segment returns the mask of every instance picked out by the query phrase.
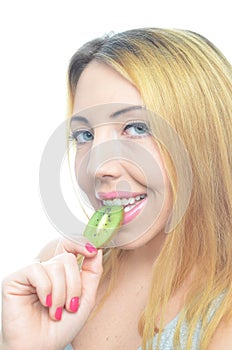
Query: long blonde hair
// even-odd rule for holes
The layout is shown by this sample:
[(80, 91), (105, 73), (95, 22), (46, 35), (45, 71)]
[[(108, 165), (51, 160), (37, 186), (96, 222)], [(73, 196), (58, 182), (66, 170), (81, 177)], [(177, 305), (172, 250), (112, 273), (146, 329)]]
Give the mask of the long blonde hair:
[[(181, 286), (192, 271), (197, 267), (197, 273), (191, 284), (175, 334), (174, 345), (178, 346), (181, 323), (184, 320), (188, 322), (188, 331), (186, 350), (190, 350), (195, 328), (198, 321), (202, 320), (202, 336), (199, 349), (206, 349), (219, 323), (232, 318), (232, 83), (232, 72), (231, 65), (214, 45), (198, 34), (182, 30), (150, 29), (131, 30), (91, 41), (78, 50), (71, 60), (68, 77), (69, 93), (69, 107), (71, 112), (77, 82), (82, 71), (93, 59), (109, 65), (136, 86), (147, 108), (157, 113), (169, 122), (183, 141), (190, 156), (193, 178), (193, 184), (190, 202), (184, 217), (172, 233), (168, 235), (160, 254), (153, 267), (153, 275), (148, 302), (139, 323), (139, 328), (143, 338), (142, 349), (151, 349), (157, 317), (161, 310), (161, 331), (164, 312), (169, 299)], [(107, 252), (105, 259), (105, 276), (112, 270), (112, 278), (108, 292), (109, 293), (116, 278), (114, 271), (123, 252), (117, 249)], [(223, 293), (223, 299), (209, 322), (209, 311), (215, 299)], [(170, 177), (174, 176), (174, 168), (161, 144), (161, 149)], [(174, 180), (172, 184), (174, 194), (177, 186)], [(162, 272), (166, 273), (165, 279)]]

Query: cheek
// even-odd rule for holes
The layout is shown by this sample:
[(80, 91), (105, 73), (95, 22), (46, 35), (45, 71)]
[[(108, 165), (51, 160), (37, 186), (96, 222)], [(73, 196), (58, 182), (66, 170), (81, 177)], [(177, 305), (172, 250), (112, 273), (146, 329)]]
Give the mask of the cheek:
[(163, 160), (160, 153), (159, 148), (155, 139), (150, 137), (146, 137), (148, 138), (141, 139), (140, 144), (142, 152), (139, 150), (136, 161), (137, 166), (142, 172), (146, 183), (148, 188), (155, 188), (159, 191), (164, 192), (168, 182), (168, 179)]
[(99, 204), (95, 196), (95, 185), (93, 180), (91, 176), (88, 175), (87, 170), (87, 161), (85, 157), (81, 157), (81, 156), (82, 155), (78, 154), (75, 159), (75, 175), (81, 198), (82, 202), (86, 205), (92, 209), (92, 207), (97, 208), (98, 208)]
[(82, 147), (76, 150), (74, 162), (75, 162), (75, 172), (76, 180), (78, 185), (82, 190), (87, 191), (89, 186), (90, 186), (90, 178), (87, 173), (88, 159), (87, 154), (88, 154), (84, 147)]
[(132, 168), (131, 174), (133, 174), (133, 177), (139, 181), (140, 179), (142, 183), (146, 185), (146, 187), (154, 191), (160, 192), (164, 192), (168, 182), (167, 174), (166, 173), (162, 163), (161, 160), (158, 155), (154, 152), (152, 155), (150, 152), (150, 156), (138, 159), (136, 166)]

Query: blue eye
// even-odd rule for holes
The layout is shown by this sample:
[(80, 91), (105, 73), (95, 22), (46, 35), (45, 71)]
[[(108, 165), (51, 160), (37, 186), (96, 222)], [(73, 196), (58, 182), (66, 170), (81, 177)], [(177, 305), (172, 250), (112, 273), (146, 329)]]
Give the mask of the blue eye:
[(93, 136), (92, 132), (91, 132), (87, 130), (76, 130), (78, 131), (73, 131), (72, 134), (72, 139), (76, 140), (77, 144), (81, 144), (92, 141), (93, 140)]
[(149, 130), (146, 124), (147, 123), (141, 122), (133, 122), (128, 124), (127, 124), (124, 129), (125, 130), (123, 131), (132, 136), (137, 136), (149, 134)]

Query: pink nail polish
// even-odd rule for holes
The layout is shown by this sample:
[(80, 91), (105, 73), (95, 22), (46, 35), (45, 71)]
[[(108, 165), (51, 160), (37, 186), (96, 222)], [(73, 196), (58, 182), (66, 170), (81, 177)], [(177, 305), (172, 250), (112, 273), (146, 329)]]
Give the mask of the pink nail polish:
[(47, 294), (46, 301), (46, 305), (47, 307), (51, 307), (52, 305), (52, 296), (50, 293), (48, 296)]
[(71, 299), (70, 304), (70, 311), (74, 312), (78, 312), (77, 311), (79, 307), (79, 297), (75, 297)]
[(56, 320), (61, 320), (62, 316), (63, 307), (62, 309), (62, 307), (58, 307), (56, 310), (55, 315)]
[(85, 248), (86, 248), (88, 252), (92, 253), (93, 252), (97, 252), (97, 248), (96, 248), (92, 245), (90, 243), (86, 243)]

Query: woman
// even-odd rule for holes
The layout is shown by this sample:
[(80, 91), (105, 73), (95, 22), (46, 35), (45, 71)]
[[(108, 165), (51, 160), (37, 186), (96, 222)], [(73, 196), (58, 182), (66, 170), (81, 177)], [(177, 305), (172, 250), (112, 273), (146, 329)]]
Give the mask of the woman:
[[(231, 66), (220, 52), (206, 39), (192, 32), (177, 30), (142, 29), (129, 31), (89, 42), (80, 49), (72, 58), (69, 69), (70, 123), (72, 136), (77, 144), (76, 173), (79, 186), (86, 194), (95, 210), (115, 199), (132, 199), (131, 207), (124, 210), (124, 223), (116, 235), (116, 248), (97, 250), (89, 241), (85, 246), (63, 239), (56, 245), (47, 247), (40, 255), (41, 262), (32, 265), (8, 277), (3, 284), (3, 344), (6, 349), (37, 349), (62, 350), (66, 347), (76, 349), (153, 349), (229, 349), (232, 344), (232, 239), (232, 196), (232, 168), (231, 153), (232, 125), (231, 120), (232, 102)], [(121, 158), (102, 158), (102, 151), (109, 146), (111, 151), (116, 150), (112, 143), (119, 141)], [(172, 150), (172, 141), (176, 131), (187, 152), (184, 159), (175, 142)], [(133, 146), (140, 157), (147, 155), (147, 161), (136, 164), (129, 146)], [(76, 263), (77, 254), (84, 256), (80, 271)], [(189, 186), (187, 193), (184, 189), (183, 182)], [(186, 159), (190, 161), (191, 169), (185, 164)]]

